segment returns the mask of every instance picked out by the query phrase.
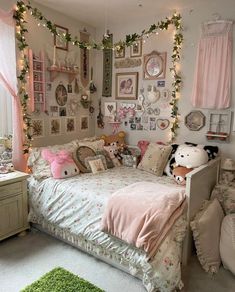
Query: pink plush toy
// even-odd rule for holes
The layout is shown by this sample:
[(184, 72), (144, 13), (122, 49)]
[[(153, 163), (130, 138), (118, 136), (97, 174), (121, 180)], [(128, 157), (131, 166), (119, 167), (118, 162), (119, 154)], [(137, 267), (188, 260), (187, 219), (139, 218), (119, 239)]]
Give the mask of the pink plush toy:
[(43, 149), (42, 152), (42, 157), (50, 163), (51, 170), (53, 177), (54, 178), (58, 179), (70, 177), (79, 174), (79, 170), (72, 158), (70, 153), (64, 150), (61, 151), (57, 153), (53, 153), (49, 150), (47, 149)]

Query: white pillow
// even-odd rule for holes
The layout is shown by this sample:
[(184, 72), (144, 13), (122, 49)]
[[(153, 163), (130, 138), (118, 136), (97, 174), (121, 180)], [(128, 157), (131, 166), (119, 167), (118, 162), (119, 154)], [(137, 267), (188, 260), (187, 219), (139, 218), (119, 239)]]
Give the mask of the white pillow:
[(41, 155), (41, 151), (46, 148), (55, 153), (61, 150), (66, 150), (72, 153), (77, 149), (78, 145), (78, 140), (74, 140), (70, 142), (65, 144), (59, 145), (54, 145), (52, 146), (32, 148), (28, 160), (28, 167), (31, 169), (33, 177), (36, 179), (46, 178), (52, 176), (50, 168), (50, 164), (44, 159), (43, 159)]

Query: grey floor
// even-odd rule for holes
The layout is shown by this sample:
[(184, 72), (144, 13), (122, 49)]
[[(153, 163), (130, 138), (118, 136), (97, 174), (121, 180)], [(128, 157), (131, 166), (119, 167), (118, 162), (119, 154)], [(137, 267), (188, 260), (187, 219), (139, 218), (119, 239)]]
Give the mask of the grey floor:
[[(45, 234), (34, 230), (29, 233), (24, 237), (14, 237), (0, 242), (0, 292), (18, 292), (27, 285), (31, 283), (56, 266), (61, 266), (70, 271), (77, 274), (98, 286), (108, 292), (144, 292), (145, 290), (139, 280), (104, 263), (68, 245)], [(185, 286), (184, 291), (188, 292), (235, 292), (235, 278), (230, 272), (225, 270), (221, 267), (219, 273), (212, 278), (205, 273), (201, 268), (196, 258), (197, 257), (193, 257), (191, 262), (184, 274), (184, 279)]]

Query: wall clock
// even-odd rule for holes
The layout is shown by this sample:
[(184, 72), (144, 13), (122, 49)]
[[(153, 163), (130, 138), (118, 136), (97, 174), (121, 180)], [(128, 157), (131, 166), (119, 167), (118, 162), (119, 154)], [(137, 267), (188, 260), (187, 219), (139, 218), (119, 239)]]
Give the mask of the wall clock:
[(162, 53), (159, 53), (156, 51), (151, 52), (151, 53), (144, 56), (144, 79), (148, 79), (151, 80), (156, 79), (165, 78), (166, 58), (166, 52)]

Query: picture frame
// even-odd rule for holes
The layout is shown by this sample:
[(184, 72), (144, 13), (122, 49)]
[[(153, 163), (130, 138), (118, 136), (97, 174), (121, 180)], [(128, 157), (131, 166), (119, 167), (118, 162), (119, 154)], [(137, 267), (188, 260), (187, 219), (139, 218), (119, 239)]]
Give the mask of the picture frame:
[(66, 121), (65, 130), (66, 128), (66, 133), (71, 134), (69, 133), (74, 133), (76, 130), (76, 122), (75, 117), (68, 117), (64, 120)]
[(130, 46), (130, 56), (131, 58), (140, 57), (142, 56), (142, 39), (135, 41), (135, 43), (134, 44)]
[(126, 73), (116, 73), (116, 99), (123, 100), (136, 100), (138, 95), (138, 72), (128, 72)]
[(143, 79), (148, 80), (163, 79), (165, 78), (166, 66), (166, 62), (167, 54), (166, 52), (160, 53), (156, 51), (153, 51), (149, 54), (144, 55), (143, 77)]
[(65, 86), (63, 84), (59, 84), (56, 88), (55, 93), (55, 97), (56, 101), (59, 106), (65, 106), (67, 102), (68, 96), (67, 90)]
[(104, 116), (108, 117), (113, 116), (116, 114), (116, 102), (105, 102), (104, 105)]
[(201, 111), (195, 110), (197, 111), (192, 111), (188, 114), (185, 117), (185, 125), (189, 130), (194, 131), (198, 131), (205, 126), (205, 116)]
[(115, 59), (125, 58), (125, 47), (123, 47), (118, 50), (116, 50), (115, 49), (114, 54)]
[(62, 26), (55, 24), (56, 30), (58, 35), (54, 34), (54, 46), (58, 49), (59, 49), (63, 50), (68, 51), (68, 41), (67, 41), (61, 36), (68, 34), (69, 29)]
[(40, 138), (44, 136), (44, 123), (43, 119), (32, 119), (31, 129), (31, 133), (33, 137), (34, 138)]
[(60, 135), (61, 131), (61, 122), (60, 118), (51, 118), (50, 121), (50, 130), (49, 134), (52, 135)]
[(89, 129), (89, 116), (81, 116), (80, 121), (80, 130), (83, 131), (88, 131)]

